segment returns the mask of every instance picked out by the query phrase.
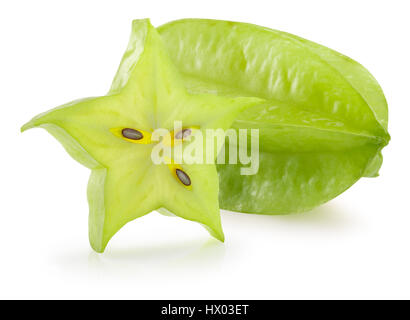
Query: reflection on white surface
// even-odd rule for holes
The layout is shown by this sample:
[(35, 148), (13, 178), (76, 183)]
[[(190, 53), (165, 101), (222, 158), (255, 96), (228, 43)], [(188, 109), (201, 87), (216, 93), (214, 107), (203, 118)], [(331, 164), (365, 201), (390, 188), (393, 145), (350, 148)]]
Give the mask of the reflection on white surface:
[(162, 269), (166, 268), (173, 269), (177, 269), (187, 267), (211, 267), (223, 260), (225, 252), (225, 245), (214, 239), (209, 239), (205, 241), (201, 240), (188, 241), (184, 242), (180, 241), (169, 241), (162, 243), (148, 244), (127, 248), (119, 248), (109, 249), (103, 255), (92, 251), (88, 254), (88, 268), (99, 270), (131, 272), (149, 269)]
[[(222, 211), (223, 224), (225, 228), (226, 242), (222, 243), (212, 238), (196, 224), (177, 218), (169, 218), (153, 213), (149, 216), (136, 220), (128, 225), (114, 237), (104, 253), (100, 254), (84, 247), (78, 251), (61, 253), (55, 257), (56, 264), (65, 271), (82, 273), (87, 269), (91, 276), (123, 278), (130, 276), (140, 276), (164, 271), (172, 273), (197, 272), (201, 270), (206, 273), (212, 272), (216, 269), (227, 267), (232, 261), (223, 262), (227, 255), (229, 259), (236, 257), (240, 260), (246, 259), (266, 246), (267, 250), (274, 252), (276, 246), (281, 246), (280, 242), (269, 242), (269, 236), (278, 237), (282, 234), (290, 235), (295, 234), (313, 232), (314, 237), (337, 232), (345, 232), (354, 225), (342, 209), (333, 204), (326, 204), (307, 213), (279, 216), (244, 214)], [(161, 224), (161, 232), (155, 232), (158, 228), (157, 223)], [(171, 233), (170, 229), (175, 229), (180, 231)], [(262, 245), (257, 242), (264, 238)]]
[(227, 211), (224, 211), (224, 222), (228, 221), (231, 224), (246, 225), (249, 227), (253, 227), (261, 229), (270, 228), (281, 226), (285, 227), (287, 225), (292, 228), (300, 226), (322, 227), (329, 228), (329, 230), (347, 228), (352, 225), (352, 221), (346, 213), (346, 208), (341, 208), (335, 203), (328, 203), (318, 207), (310, 211), (296, 214), (280, 215), (261, 215), (236, 213)]

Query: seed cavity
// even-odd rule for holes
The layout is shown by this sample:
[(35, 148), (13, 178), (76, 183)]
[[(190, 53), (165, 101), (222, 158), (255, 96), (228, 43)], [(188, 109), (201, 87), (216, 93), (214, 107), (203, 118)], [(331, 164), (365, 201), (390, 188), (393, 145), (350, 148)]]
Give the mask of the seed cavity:
[(175, 139), (184, 139), (188, 137), (190, 134), (191, 136), (192, 130), (188, 128), (186, 129), (184, 129), (180, 131), (175, 134)]
[(187, 173), (180, 169), (176, 169), (175, 171), (176, 175), (183, 185), (184, 184), (186, 186), (190, 186), (191, 184), (191, 180)]
[(125, 138), (133, 140), (140, 140), (143, 138), (143, 134), (139, 131), (131, 128), (126, 128), (122, 129), (122, 134)]

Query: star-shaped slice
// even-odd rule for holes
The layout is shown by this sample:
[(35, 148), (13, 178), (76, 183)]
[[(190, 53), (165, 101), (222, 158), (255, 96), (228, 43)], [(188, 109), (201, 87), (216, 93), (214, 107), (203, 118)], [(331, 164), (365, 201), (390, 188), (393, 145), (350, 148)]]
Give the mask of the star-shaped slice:
[(39, 115), (23, 126), (22, 131), (35, 127), (43, 127), (59, 140), (72, 157), (92, 170), (88, 186), (88, 197), (90, 210), (89, 221), (89, 237), (92, 248), (98, 252), (103, 252), (111, 237), (125, 224), (154, 210), (170, 212), (179, 217), (201, 223), (216, 239), (224, 240), (220, 217), (218, 199), (218, 176), (214, 163), (197, 164), (175, 163), (173, 158), (167, 163), (155, 164), (151, 157), (154, 147), (163, 142), (154, 141), (152, 135), (155, 130), (161, 128), (172, 131), (176, 120), (182, 124), (184, 129), (179, 132), (174, 132), (170, 144), (173, 148), (179, 142), (186, 147), (185, 135), (195, 132), (201, 132), (205, 136), (205, 129), (228, 129), (241, 110), (260, 102), (260, 99), (247, 97), (239, 98), (222, 97), (214, 95), (194, 95), (188, 94), (176, 69), (171, 62), (156, 30), (148, 20), (135, 20), (133, 24), (131, 38), (109, 93), (105, 96), (74, 101)]

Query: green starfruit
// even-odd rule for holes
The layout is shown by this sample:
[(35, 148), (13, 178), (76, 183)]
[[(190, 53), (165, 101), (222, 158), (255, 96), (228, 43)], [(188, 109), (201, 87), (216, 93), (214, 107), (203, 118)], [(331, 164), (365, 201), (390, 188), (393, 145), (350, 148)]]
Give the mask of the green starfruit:
[[(166, 164), (153, 164), (151, 156), (153, 149), (156, 145), (152, 135), (155, 129), (173, 130), (174, 121), (178, 121), (188, 128), (203, 131), (214, 128), (228, 129), (239, 112), (245, 108), (260, 102), (258, 98), (235, 98), (204, 94), (189, 94), (184, 87), (180, 76), (170, 60), (158, 34), (148, 20), (135, 20), (133, 26), (130, 41), (110, 90), (106, 96), (84, 99), (72, 102), (37, 116), (22, 127), (22, 131), (36, 127), (44, 128), (60, 141), (69, 154), (75, 159), (92, 170), (88, 186), (89, 214), (89, 237), (92, 248), (98, 252), (103, 252), (109, 240), (123, 225), (154, 210), (171, 213), (183, 218), (201, 223), (213, 236), (222, 241), (224, 237), (221, 225), (218, 202), (218, 178), (215, 164), (176, 164), (172, 161)], [(177, 139), (184, 140), (184, 133), (176, 132), (171, 144)]]
[(287, 33), (249, 24), (214, 20), (186, 19), (168, 23), (158, 28), (160, 34), (173, 61), (183, 76), (184, 83), (190, 93), (211, 93), (222, 96), (249, 96), (264, 98), (267, 102), (248, 109), (241, 113), (234, 123), (233, 128), (256, 128), (260, 130), (260, 166), (257, 175), (240, 175), (241, 165), (222, 164), (218, 166), (220, 185), (219, 199), (221, 208), (234, 211), (267, 214), (279, 214), (306, 211), (335, 197), (355, 183), (360, 177), (376, 177), (382, 162), (381, 150), (390, 139), (387, 129), (388, 116), (386, 100), (379, 85), (372, 75), (360, 64), (341, 54), (323, 46)]

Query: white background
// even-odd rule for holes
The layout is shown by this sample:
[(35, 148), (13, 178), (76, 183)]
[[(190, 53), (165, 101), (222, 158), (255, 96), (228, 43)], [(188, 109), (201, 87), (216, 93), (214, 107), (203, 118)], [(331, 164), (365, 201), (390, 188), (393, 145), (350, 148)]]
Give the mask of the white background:
[[(70, 1), (2, 1), (0, 7), (0, 103), (1, 107), (0, 242), (0, 298), (134, 298), (138, 299), (253, 298), (267, 299), (308, 298), (410, 298), (409, 130), (410, 126), (409, 33), (410, 29), (408, 1), (220, 1)], [(88, 245), (86, 188), (89, 171), (71, 159), (57, 141), (40, 128), (20, 135), (19, 128), (34, 115), (76, 98), (101, 95), (107, 92), (128, 40), (132, 19), (150, 17), (153, 24), (157, 26), (170, 20), (188, 17), (200, 17), (249, 22), (293, 33), (325, 45), (349, 56), (365, 65), (380, 82), (389, 103), (391, 143), (384, 151), (385, 162), (378, 178), (361, 180), (339, 197), (309, 213), (287, 216), (260, 216), (222, 212), (226, 241), (225, 245), (214, 241), (202, 227), (194, 223), (153, 213), (128, 224), (114, 237), (103, 255), (94, 253)]]

